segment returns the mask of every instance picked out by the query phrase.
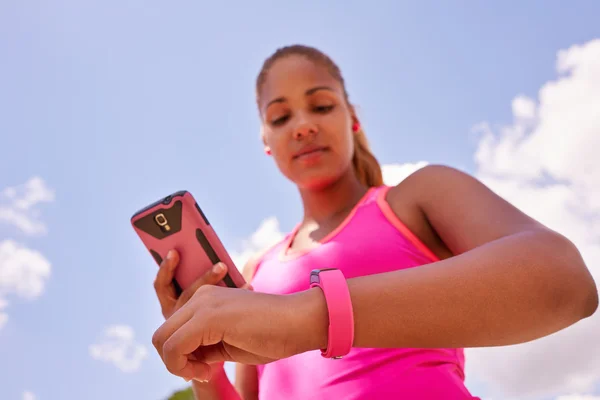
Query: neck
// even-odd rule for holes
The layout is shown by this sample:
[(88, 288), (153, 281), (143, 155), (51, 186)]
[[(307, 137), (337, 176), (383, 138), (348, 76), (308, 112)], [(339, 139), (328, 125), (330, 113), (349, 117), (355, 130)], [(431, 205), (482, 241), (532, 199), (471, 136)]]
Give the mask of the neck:
[(303, 223), (315, 221), (320, 224), (352, 209), (356, 204), (367, 192), (368, 188), (359, 181), (353, 171), (351, 170), (334, 183), (322, 189), (300, 189), (300, 194), (303, 203), (304, 213)]

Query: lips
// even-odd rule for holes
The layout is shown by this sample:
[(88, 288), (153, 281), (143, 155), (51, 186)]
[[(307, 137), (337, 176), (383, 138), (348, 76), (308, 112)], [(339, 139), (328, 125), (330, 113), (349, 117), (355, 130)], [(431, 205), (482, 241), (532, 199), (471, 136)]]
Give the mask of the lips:
[(325, 146), (318, 146), (310, 145), (312, 146), (307, 146), (303, 148), (299, 151), (295, 153), (294, 152), (293, 159), (301, 158), (300, 157), (319, 152), (327, 151), (325, 150), (329, 149)]

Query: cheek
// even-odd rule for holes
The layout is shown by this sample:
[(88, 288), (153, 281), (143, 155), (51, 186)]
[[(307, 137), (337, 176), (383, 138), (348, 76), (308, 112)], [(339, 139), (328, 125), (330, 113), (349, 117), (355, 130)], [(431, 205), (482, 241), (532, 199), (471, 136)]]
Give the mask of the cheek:
[(290, 155), (289, 144), (287, 140), (285, 140), (284, 133), (277, 135), (273, 134), (266, 138), (266, 143), (269, 147), (271, 151), (270, 155), (278, 166), (282, 170), (286, 169), (289, 162)]
[(270, 148), (274, 157), (282, 156), (286, 153), (288, 144), (286, 142), (284, 134), (286, 133), (283, 132), (279, 133), (271, 133), (267, 138), (266, 143)]
[(319, 124), (324, 132), (328, 135), (331, 141), (345, 149), (352, 146), (353, 134), (351, 127), (351, 121), (348, 115), (340, 110), (341, 111), (324, 116), (320, 119)]
[(331, 138), (334, 143), (335, 148), (336, 152), (345, 158), (351, 158), (353, 154), (354, 150), (354, 133), (350, 129), (350, 128), (342, 123), (337, 125), (335, 130), (332, 132), (336, 132), (335, 136)]
[(352, 161), (354, 153), (354, 146), (350, 137), (350, 139), (345, 140), (343, 145), (341, 146), (340, 147), (340, 153), (341, 163), (347, 166), (353, 163), (352, 162)]

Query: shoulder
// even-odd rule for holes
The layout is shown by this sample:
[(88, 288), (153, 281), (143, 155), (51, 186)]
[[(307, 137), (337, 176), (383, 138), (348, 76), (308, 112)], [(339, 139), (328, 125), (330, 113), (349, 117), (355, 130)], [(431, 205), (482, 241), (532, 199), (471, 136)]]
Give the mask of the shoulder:
[(440, 165), (428, 165), (417, 170), (405, 178), (398, 184), (390, 187), (385, 199), (392, 211), (413, 234), (419, 239), (440, 259), (451, 257), (452, 253), (441, 239), (431, 224), (426, 213), (427, 207), (423, 203), (434, 197), (440, 198), (440, 194), (435, 192), (442, 186), (446, 184), (441, 181), (448, 181), (451, 186), (455, 176), (463, 173), (451, 167)]
[(541, 224), (504, 199), (476, 177), (452, 167), (441, 165), (429, 165), (415, 172), (390, 190), (388, 200), (392, 209), (399, 210), (403, 207), (403, 198), (407, 198), (416, 213), (420, 213), (430, 229), (455, 255), (502, 237), (527, 230), (543, 229)]
[(456, 170), (450, 167), (442, 165), (427, 165), (418, 169), (407, 176), (398, 183), (389, 188), (386, 199), (392, 209), (396, 211), (397, 207), (406, 208), (407, 205), (417, 207), (421, 200), (431, 187), (435, 186), (435, 181), (443, 179), (444, 174), (449, 175), (454, 174)]
[(394, 195), (401, 191), (405, 191), (404, 195), (409, 188), (414, 193), (423, 195), (431, 191), (437, 191), (453, 187), (457, 184), (471, 184), (477, 182), (477, 179), (465, 172), (450, 166), (438, 164), (430, 164), (419, 169), (408, 176), (398, 184), (390, 188), (390, 195)]
[(407, 197), (414, 206), (425, 212), (433, 206), (438, 206), (442, 203), (448, 204), (451, 200), (464, 199), (471, 195), (475, 195), (482, 192), (491, 192), (486, 186), (473, 176), (456, 168), (449, 166), (437, 164), (431, 164), (417, 170), (396, 185), (391, 187), (389, 191), (388, 200), (392, 209), (400, 202), (406, 202)]
[(391, 187), (386, 199), (390, 207), (399, 218), (404, 219), (417, 236), (440, 258), (446, 258), (473, 247), (472, 242), (481, 243), (471, 239), (467, 244), (463, 238), (472, 239), (474, 233), (481, 232), (481, 222), (490, 219), (490, 212), (497, 215), (507, 215), (504, 201), (475, 177), (454, 167), (437, 164), (430, 164), (415, 171), (396, 185)]

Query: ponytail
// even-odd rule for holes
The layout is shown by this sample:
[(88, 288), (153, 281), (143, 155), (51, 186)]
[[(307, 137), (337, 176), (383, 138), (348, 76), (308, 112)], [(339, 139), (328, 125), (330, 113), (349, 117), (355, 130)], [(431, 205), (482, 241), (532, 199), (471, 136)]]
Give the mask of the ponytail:
[(354, 141), (354, 154), (352, 159), (354, 170), (360, 182), (368, 187), (375, 187), (383, 185), (382, 171), (379, 163), (373, 154), (371, 153), (367, 139), (363, 130), (361, 129), (357, 132), (353, 133)]

